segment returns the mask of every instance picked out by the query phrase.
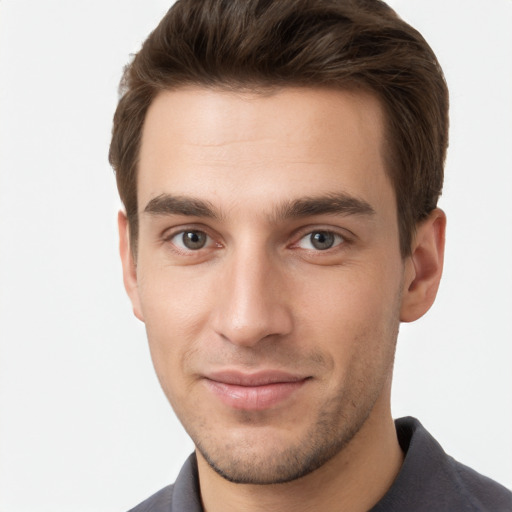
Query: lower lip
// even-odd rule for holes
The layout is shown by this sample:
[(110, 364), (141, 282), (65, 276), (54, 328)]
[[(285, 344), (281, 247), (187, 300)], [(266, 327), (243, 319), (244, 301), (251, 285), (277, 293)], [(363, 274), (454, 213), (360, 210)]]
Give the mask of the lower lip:
[(304, 385), (306, 380), (272, 383), (259, 386), (243, 386), (224, 383), (206, 379), (205, 382), (209, 389), (225, 404), (235, 409), (251, 410), (255, 411), (268, 409), (276, 406), (287, 399)]

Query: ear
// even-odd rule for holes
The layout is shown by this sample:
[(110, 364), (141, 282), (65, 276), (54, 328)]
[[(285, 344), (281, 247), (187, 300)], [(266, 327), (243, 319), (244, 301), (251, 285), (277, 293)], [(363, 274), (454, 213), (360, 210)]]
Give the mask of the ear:
[(411, 322), (417, 320), (429, 310), (435, 300), (443, 269), (446, 221), (446, 217), (443, 211), (437, 208), (431, 212), (427, 218), (418, 224), (411, 251), (411, 255), (405, 261), (405, 275), (400, 316), (401, 322)]
[(137, 276), (137, 271), (135, 259), (131, 249), (129, 225), (126, 215), (123, 211), (119, 211), (118, 216), (119, 242), (119, 247), (122, 264), (124, 286), (132, 304), (134, 314), (139, 320), (144, 321), (140, 304)]

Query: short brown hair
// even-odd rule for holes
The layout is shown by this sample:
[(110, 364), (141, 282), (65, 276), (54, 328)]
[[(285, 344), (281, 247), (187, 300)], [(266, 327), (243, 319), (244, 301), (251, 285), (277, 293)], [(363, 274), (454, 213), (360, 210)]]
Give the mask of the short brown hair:
[(444, 163), (448, 140), (448, 92), (441, 68), (433, 52), (420, 33), (400, 19), (393, 10), (380, 0), (178, 0), (147, 39), (131, 63), (125, 69), (120, 88), (122, 95), (115, 113), (109, 159), (115, 171), (119, 193), (126, 209), (133, 244), (137, 241), (138, 229), (136, 176), (142, 129), (148, 107), (159, 92), (187, 85), (255, 90), (291, 86), (343, 88), (364, 87), (380, 99), (386, 114), (387, 169), (396, 194), (401, 253), (404, 257), (409, 254), (416, 223), (423, 219), (435, 208), (442, 189)]

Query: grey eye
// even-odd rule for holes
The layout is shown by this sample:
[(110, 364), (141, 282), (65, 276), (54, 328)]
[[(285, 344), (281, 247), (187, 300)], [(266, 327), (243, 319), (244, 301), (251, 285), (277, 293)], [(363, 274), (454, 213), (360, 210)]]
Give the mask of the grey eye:
[(317, 231), (319, 232), (314, 232), (310, 234), (311, 245), (315, 248), (319, 250), (325, 250), (330, 248), (334, 245), (335, 241), (335, 236), (333, 233), (321, 231)]
[(344, 241), (343, 237), (339, 234), (328, 231), (319, 231), (321, 230), (309, 233), (300, 240), (298, 246), (304, 249), (312, 250), (312, 249), (321, 251), (326, 250), (339, 245), (343, 243)]
[(190, 250), (198, 250), (204, 248), (208, 240), (208, 236), (204, 232), (200, 231), (184, 231), (176, 236), (176, 244)]

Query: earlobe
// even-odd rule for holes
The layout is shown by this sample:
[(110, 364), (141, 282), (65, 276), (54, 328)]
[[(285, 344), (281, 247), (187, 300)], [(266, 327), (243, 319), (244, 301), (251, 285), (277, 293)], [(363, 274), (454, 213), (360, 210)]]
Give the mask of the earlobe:
[(123, 280), (126, 291), (132, 304), (134, 314), (139, 320), (144, 321), (140, 304), (137, 277), (137, 272), (136, 265), (132, 251), (130, 241), (130, 233), (128, 221), (126, 215), (123, 211), (118, 211), (119, 246), (120, 254), (122, 263), (123, 273)]
[(427, 218), (418, 224), (410, 256), (407, 258), (400, 316), (401, 322), (411, 322), (417, 320), (429, 310), (435, 300), (443, 269), (446, 221), (446, 216), (441, 209), (435, 208)]

